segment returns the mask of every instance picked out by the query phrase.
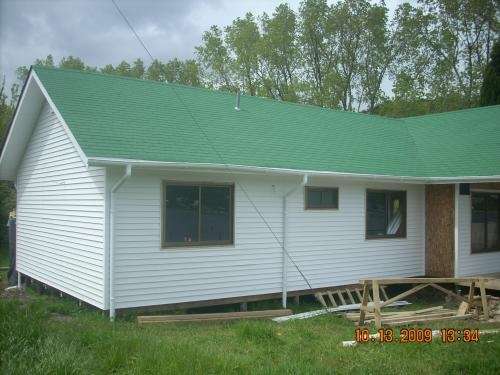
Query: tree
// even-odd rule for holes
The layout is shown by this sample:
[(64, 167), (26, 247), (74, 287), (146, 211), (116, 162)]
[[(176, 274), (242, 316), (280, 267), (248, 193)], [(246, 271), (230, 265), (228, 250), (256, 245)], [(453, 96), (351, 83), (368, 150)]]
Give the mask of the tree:
[[(9, 213), (15, 206), (15, 191), (11, 183), (5, 182), (0, 182), (0, 223), (2, 223), (0, 233), (0, 245), (4, 245), (7, 243), (8, 235), (5, 229), (5, 223), (7, 222)], [(13, 102), (8, 103), (6, 91), (5, 76), (3, 75), (2, 81), (0, 87), (0, 144), (2, 144), (6, 135), (6, 131), (14, 110)]]
[(210, 30), (203, 33), (202, 40), (202, 45), (195, 48), (199, 60), (202, 65), (207, 71), (209, 82), (209, 86), (228, 90), (235, 91), (234, 78), (233, 80), (232, 72), (233, 62), (230, 56), (227, 48), (224, 43), (222, 30), (215, 25), (210, 28)]
[(226, 36), (225, 40), (228, 47), (234, 57), (232, 61), (232, 69), (246, 92), (252, 96), (256, 95), (257, 90), (259, 83), (258, 75), (259, 67), (259, 52), (261, 40), (260, 32), (253, 16), (251, 13), (247, 13), (243, 19), (239, 18), (233, 21), (232, 25), (226, 28)]
[(326, 0), (306, 0), (301, 3), (299, 10), (299, 14), (300, 20), (299, 25), (299, 40), (304, 67), (303, 68), (305, 72), (307, 96), (309, 102), (322, 106), (329, 104), (329, 106), (336, 106), (336, 100), (331, 101), (330, 94), (330, 88), (326, 82), (332, 71), (333, 57), (330, 40), (331, 40), (330, 30), (328, 27), (330, 9), (327, 4)]
[(500, 38), (495, 43), (492, 49), (491, 55), (491, 59), (486, 68), (484, 74), (480, 97), (480, 106), (486, 106), (491, 105), (500, 104)]
[(300, 52), (297, 37), (297, 23), (295, 14), (291, 8), (286, 4), (280, 4), (271, 17), (264, 13), (262, 17), (262, 34), (259, 54), (261, 58), (260, 70), (259, 74), (261, 78), (264, 95), (283, 100), (294, 101), (298, 100), (297, 88), (298, 84), (297, 70), (300, 64)]
[(70, 55), (70, 56), (62, 58), (59, 64), (59, 67), (68, 69), (81, 70), (85, 70), (86, 66), (83, 61), (79, 58), (78, 57), (74, 57)]
[(179, 83), (187, 85), (196, 86), (200, 86), (201, 84), (199, 64), (195, 60), (191, 59), (184, 61), (174, 58), (166, 63), (164, 66), (166, 81), (170, 83)]
[(114, 65), (108, 64), (104, 66), (104, 67), (100, 69), (102, 73), (109, 74), (114, 74), (115, 72), (115, 70), (113, 66)]
[(145, 74), (145, 78), (149, 80), (160, 81), (165, 81), (166, 79), (165, 69), (164, 64), (160, 61), (156, 59), (149, 65), (147, 69)]
[(362, 42), (362, 55), (360, 61), (360, 78), (361, 96), (359, 101), (359, 105), (363, 103), (367, 105), (367, 112), (372, 113), (376, 105), (384, 99), (385, 95), (381, 88), (383, 80), (386, 76), (394, 55), (393, 36), (388, 27), (388, 9), (383, 5), (373, 5), (368, 10), (366, 15), (365, 30), (364, 36)]
[(142, 59), (139, 58), (134, 61), (130, 70), (130, 76), (136, 78), (140, 79), (144, 78), (145, 72), (144, 61), (143, 63)]
[(124, 60), (121, 63), (116, 66), (114, 70), (114, 74), (122, 76), (128, 76), (130, 77), (132, 75), (131, 66), (129, 63)]

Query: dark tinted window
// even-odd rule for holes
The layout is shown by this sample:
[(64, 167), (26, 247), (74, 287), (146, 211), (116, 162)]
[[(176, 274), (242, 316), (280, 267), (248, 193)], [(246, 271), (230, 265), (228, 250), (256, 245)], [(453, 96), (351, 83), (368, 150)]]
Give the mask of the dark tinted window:
[(305, 187), (306, 201), (306, 209), (338, 209), (338, 188), (309, 187)]
[(191, 186), (185, 185), (165, 184), (164, 222), (163, 243), (167, 246), (223, 244), (232, 243), (233, 223), (233, 186), (207, 186), (201, 185)]
[(197, 242), (199, 237), (199, 187), (172, 185), (165, 188), (166, 206), (165, 214), (166, 236), (166, 242)]
[(366, 202), (366, 238), (372, 238), (395, 237), (406, 237), (406, 192), (400, 191), (380, 191), (368, 190)]
[(499, 224), (500, 204), (500, 194), (486, 193), (472, 193), (471, 198), (471, 248), (473, 253), (493, 251), (500, 251), (500, 228)]
[(231, 227), (231, 209), (230, 205), (231, 201), (231, 192), (229, 187), (202, 187), (201, 194), (202, 194), (201, 227), (201, 241), (222, 241), (230, 239)]

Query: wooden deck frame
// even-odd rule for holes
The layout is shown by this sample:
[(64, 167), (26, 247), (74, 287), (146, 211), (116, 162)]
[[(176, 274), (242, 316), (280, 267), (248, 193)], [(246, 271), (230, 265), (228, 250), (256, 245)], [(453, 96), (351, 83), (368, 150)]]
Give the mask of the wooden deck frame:
[[(474, 299), (475, 286), (479, 284), (481, 301), (485, 319), (489, 318), (489, 309), (486, 294), (485, 284), (486, 280), (483, 278), (472, 277), (470, 278), (382, 278), (366, 279), (360, 280), (363, 286), (363, 297), (360, 309), (359, 326), (364, 325), (367, 312), (373, 313), (374, 318), (377, 329), (381, 328), (385, 323), (389, 324), (394, 323), (402, 324), (405, 322), (392, 322), (389, 320), (383, 320), (381, 310), (384, 307), (392, 303), (417, 292), (429, 286), (441, 291), (454, 298), (460, 301), (469, 303), (464, 315), (456, 315), (444, 317), (440, 317), (436, 316), (436, 320), (465, 319), (472, 315), (468, 313)], [(394, 285), (397, 284), (417, 284), (410, 289), (381, 303), (379, 289), (382, 285)], [(464, 283), (468, 283), (470, 289), (468, 298), (465, 298), (439, 285), (440, 283), (453, 284)], [(368, 303), (368, 299), (370, 284), (373, 292), (373, 306), (369, 310)], [(405, 323), (412, 323), (410, 321)], [(412, 321), (416, 323), (419, 321)]]

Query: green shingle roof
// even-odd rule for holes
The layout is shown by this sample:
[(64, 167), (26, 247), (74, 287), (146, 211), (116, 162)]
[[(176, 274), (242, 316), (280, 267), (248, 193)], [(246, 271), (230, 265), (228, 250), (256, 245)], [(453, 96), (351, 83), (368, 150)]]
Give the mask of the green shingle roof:
[(117, 158), (155, 161), (224, 164), (304, 170), (420, 177), (443, 177), (500, 175), (500, 106), (496, 106), (402, 119), (393, 119), (370, 115), (333, 110), (242, 95), (239, 112), (235, 110), (235, 95), (227, 93), (185, 86), (70, 70), (34, 67), (36, 73), (87, 157)]

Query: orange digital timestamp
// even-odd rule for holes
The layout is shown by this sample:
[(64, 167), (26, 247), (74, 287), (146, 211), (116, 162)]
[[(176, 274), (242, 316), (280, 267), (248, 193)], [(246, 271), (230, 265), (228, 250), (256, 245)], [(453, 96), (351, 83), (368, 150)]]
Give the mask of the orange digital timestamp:
[[(375, 342), (386, 343), (431, 343), (433, 340), (433, 336), (437, 336), (438, 331), (433, 332), (430, 328), (403, 328), (399, 331), (399, 335), (396, 337), (394, 330), (389, 328), (379, 329), (376, 334), (371, 334), (368, 328), (357, 328), (355, 331), (355, 341), (359, 343)], [(471, 329), (467, 328), (463, 329), (444, 328), (439, 331), (439, 335), (441, 338), (441, 342), (446, 343), (464, 342), (469, 343), (479, 342), (480, 333), (478, 329)]]
[(363, 343), (369, 342), (392, 343), (431, 343), (433, 339), (433, 331), (429, 328), (404, 328), (399, 331), (399, 336), (396, 336), (393, 329), (388, 328), (384, 329), (379, 329), (375, 335), (370, 335), (369, 330), (364, 328), (357, 328), (355, 331), (355, 338), (356, 342)]
[(440, 330), (441, 339), (443, 343), (465, 342), (472, 343), (479, 342), (479, 329), (468, 329), (470, 328), (461, 329), (445, 328)]

